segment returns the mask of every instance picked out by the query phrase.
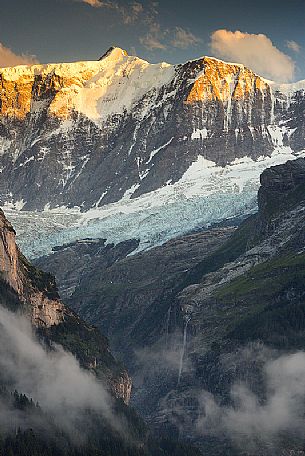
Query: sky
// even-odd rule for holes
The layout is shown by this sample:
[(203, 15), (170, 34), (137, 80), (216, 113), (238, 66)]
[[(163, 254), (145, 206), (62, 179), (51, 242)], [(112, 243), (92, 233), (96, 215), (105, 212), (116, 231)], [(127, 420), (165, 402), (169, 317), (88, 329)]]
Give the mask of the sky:
[(129, 54), (138, 56), (153, 63), (164, 61), (171, 63), (180, 63), (205, 55), (213, 56), (231, 62), (243, 63), (262, 76), (281, 82), (288, 82), (305, 79), (305, 0), (184, 0), (128, 0), (1, 0), (0, 29), (0, 67), (29, 63), (66, 62), (82, 60), (97, 60), (112, 44), (127, 50)]

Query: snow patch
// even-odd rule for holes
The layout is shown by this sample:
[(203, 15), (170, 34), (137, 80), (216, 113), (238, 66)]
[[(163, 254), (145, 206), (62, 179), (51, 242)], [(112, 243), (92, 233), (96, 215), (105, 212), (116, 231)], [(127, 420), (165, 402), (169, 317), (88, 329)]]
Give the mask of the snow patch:
[(11, 141), (5, 138), (0, 136), (0, 155), (3, 155), (10, 151), (10, 147), (12, 143)]
[(164, 144), (151, 152), (150, 155), (149, 159), (147, 160), (146, 164), (148, 164), (152, 161), (155, 156), (156, 155), (162, 150), (166, 148), (166, 147), (170, 145), (174, 138), (173, 136), (169, 141)]
[(193, 140), (197, 139), (202, 140), (207, 138), (208, 136), (208, 130), (205, 128), (201, 128), (203, 129), (196, 129), (192, 132), (191, 139)]

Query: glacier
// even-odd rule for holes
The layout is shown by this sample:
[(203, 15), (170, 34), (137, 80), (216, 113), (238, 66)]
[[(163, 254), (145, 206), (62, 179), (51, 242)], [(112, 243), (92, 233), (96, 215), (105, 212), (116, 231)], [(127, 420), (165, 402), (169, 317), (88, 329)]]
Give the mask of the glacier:
[(136, 188), (131, 188), (120, 201), (83, 212), (78, 208), (69, 209), (65, 207), (51, 209), (45, 208), (43, 212), (18, 210), (23, 206), (19, 202), (14, 206), (9, 204), (4, 207), (4, 211), (15, 227), (19, 244), (26, 255), (32, 259), (52, 252), (53, 247), (83, 239), (105, 238), (108, 243), (116, 243), (132, 238), (141, 240), (137, 251), (148, 249), (161, 244), (171, 239), (200, 229), (204, 229), (216, 223), (254, 213), (257, 207), (257, 191), (259, 187), (259, 176), (265, 168), (294, 159), (298, 156), (305, 156), (305, 151), (295, 154), (289, 147), (283, 146), (276, 133), (274, 139), (280, 144), (270, 157), (263, 156), (255, 160), (248, 157), (237, 159), (229, 165), (221, 167), (201, 156), (189, 168), (180, 180), (173, 184), (169, 183), (164, 187), (136, 198), (131, 197)]

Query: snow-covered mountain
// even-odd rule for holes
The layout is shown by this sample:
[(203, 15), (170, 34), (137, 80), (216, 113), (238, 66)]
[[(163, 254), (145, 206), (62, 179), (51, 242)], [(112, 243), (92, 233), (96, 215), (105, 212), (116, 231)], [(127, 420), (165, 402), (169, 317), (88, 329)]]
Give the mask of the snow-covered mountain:
[[(4, 205), (24, 210), (22, 214), (13, 212), (10, 216), (20, 234), (20, 242), (28, 254), (35, 256), (51, 246), (79, 238), (101, 236), (116, 241), (132, 237), (140, 237), (142, 246), (154, 245), (184, 232), (218, 221), (247, 213), (256, 207), (255, 197), (261, 172), (267, 167), (304, 154), (305, 146), (304, 96), (305, 82), (280, 86), (261, 78), (242, 65), (226, 63), (213, 58), (203, 57), (181, 65), (151, 64), (136, 57), (129, 56), (122, 49), (112, 48), (99, 61), (13, 67), (0, 70), (0, 201)], [(21, 223), (35, 223), (35, 210), (45, 210), (38, 220), (45, 228), (30, 248), (22, 239)]]

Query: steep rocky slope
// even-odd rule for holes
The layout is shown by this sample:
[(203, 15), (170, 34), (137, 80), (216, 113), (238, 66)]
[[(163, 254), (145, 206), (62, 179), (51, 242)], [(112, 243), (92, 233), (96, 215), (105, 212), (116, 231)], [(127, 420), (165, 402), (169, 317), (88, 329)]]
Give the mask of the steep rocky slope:
[(122, 260), (137, 249), (139, 242), (136, 240), (130, 240), (115, 244), (109, 244), (106, 239), (85, 239), (74, 243), (66, 244), (54, 248), (52, 255), (48, 255), (34, 260), (34, 264), (45, 269), (57, 277), (57, 283), (59, 288), (60, 296), (66, 301), (72, 296), (75, 291), (81, 287), (80, 283), (85, 283), (85, 276), (89, 280), (95, 272), (102, 275), (105, 270)]
[[(112, 346), (121, 356), (124, 352), (130, 359), (134, 357), (134, 350), (145, 345), (150, 345), (168, 332), (168, 321), (179, 317), (175, 309), (168, 309), (169, 296), (175, 295), (177, 285), (190, 269), (213, 251), (229, 237), (233, 228), (214, 228), (208, 231), (172, 240), (160, 247), (139, 254), (127, 256), (131, 250), (137, 248), (137, 242), (131, 241), (115, 245), (87, 241), (66, 246), (55, 251), (52, 255), (38, 259), (35, 263), (56, 275), (59, 284), (59, 288), (69, 305), (87, 321), (98, 325), (111, 339)], [(67, 264), (72, 266), (67, 268)]]
[[(27, 233), (20, 239), (31, 257), (45, 253), (46, 248), (88, 237), (105, 238), (115, 243), (131, 238), (141, 239), (140, 247), (154, 246), (197, 227), (247, 213), (255, 208), (260, 173), (267, 167), (293, 158), (304, 153), (304, 83), (280, 86), (266, 81), (243, 66), (204, 57), (175, 66), (164, 63), (152, 65), (136, 57), (129, 56), (119, 48), (114, 48), (99, 61), (14, 67), (1, 70), (0, 134), (1, 202), (13, 204), (16, 208), (26, 210), (57, 208), (55, 213), (44, 212), (44, 236), (34, 236), (35, 248), (26, 241)], [(11, 214), (18, 232), (24, 229), (18, 214)], [(29, 212), (27, 222), (35, 223), (35, 214)], [(52, 222), (57, 215), (60, 221), (65, 215), (64, 224)], [(61, 207), (81, 209), (81, 214)]]
[[(304, 177), (305, 161), (301, 159), (266, 170), (262, 175), (259, 196), (259, 213), (245, 221), (232, 237), (214, 254), (206, 258), (191, 271), (186, 283), (187, 287), (174, 300), (183, 313), (185, 341), (184, 367), (178, 387), (161, 400), (159, 412), (154, 419), (161, 422), (167, 421), (168, 416), (185, 431), (198, 422), (198, 413), (207, 412), (206, 403), (203, 409), (198, 390), (207, 391), (216, 398), (214, 405), (234, 403), (234, 390), (237, 384), (246, 384), (248, 397), (252, 394), (258, 404), (276, 401), (268, 389), (277, 389), (275, 378), (268, 386), (268, 368), (274, 361), (286, 355), (293, 359), (294, 353), (304, 354), (304, 332), (304, 222), (305, 206)], [(263, 437), (263, 429), (251, 432), (251, 410), (247, 409), (244, 397), (235, 390), (236, 408), (246, 407), (250, 424), (243, 431), (261, 454), (290, 454), (288, 448), (304, 450), (304, 434), (296, 432), (294, 428), (275, 426), (275, 430)], [(286, 376), (286, 367), (283, 363), (280, 375)], [(286, 443), (281, 442), (280, 434), (286, 433)], [(296, 374), (296, 364), (288, 376)], [(204, 434), (202, 427), (198, 434), (201, 439)], [(258, 417), (261, 411), (259, 406), (255, 412)], [(192, 417), (189, 421), (184, 418), (188, 414)], [(267, 405), (264, 412), (268, 416)], [(271, 423), (274, 418), (270, 416)]]

